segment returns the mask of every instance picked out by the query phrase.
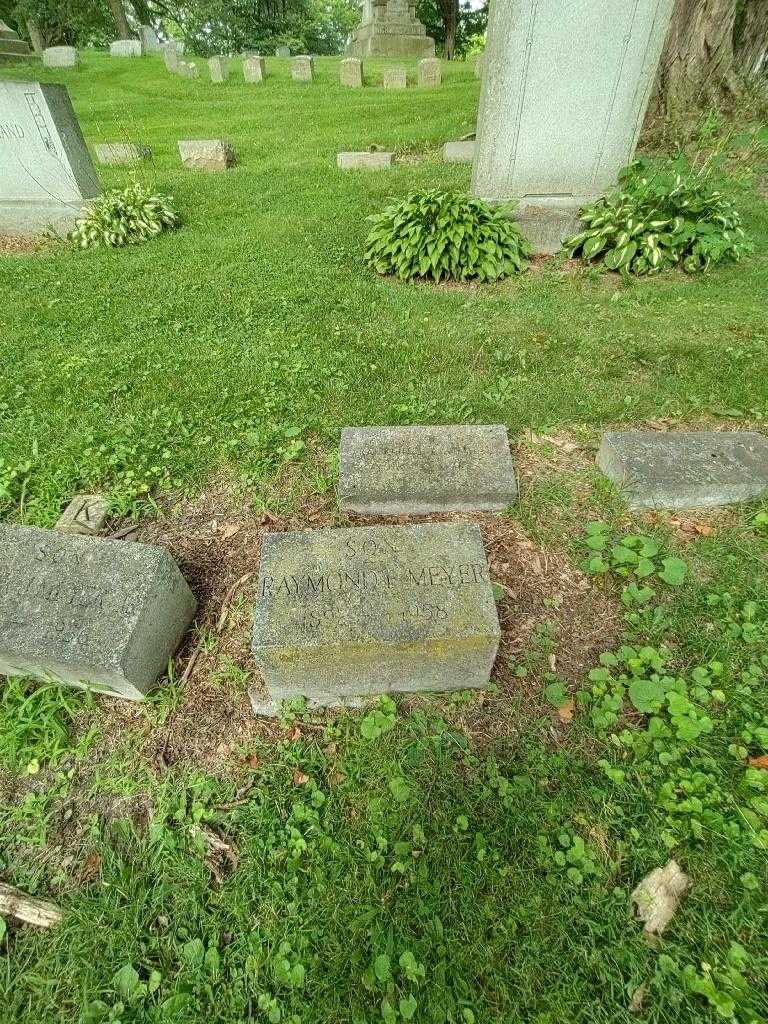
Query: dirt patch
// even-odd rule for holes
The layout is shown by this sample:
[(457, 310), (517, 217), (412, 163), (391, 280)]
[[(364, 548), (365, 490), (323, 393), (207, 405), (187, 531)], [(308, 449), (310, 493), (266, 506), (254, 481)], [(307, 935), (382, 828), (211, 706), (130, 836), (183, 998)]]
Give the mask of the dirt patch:
[(0, 235), (0, 255), (8, 255), (23, 254), (38, 251), (44, 248), (47, 244), (43, 239), (24, 236), (10, 236)]

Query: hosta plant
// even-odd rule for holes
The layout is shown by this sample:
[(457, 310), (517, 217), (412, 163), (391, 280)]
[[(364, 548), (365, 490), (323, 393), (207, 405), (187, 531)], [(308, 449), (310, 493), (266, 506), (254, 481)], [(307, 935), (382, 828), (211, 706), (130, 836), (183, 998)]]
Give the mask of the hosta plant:
[(424, 278), (437, 282), (445, 280), (492, 282), (523, 271), (531, 252), (529, 244), (509, 215), (509, 210), (494, 209), (481, 200), (467, 197), (457, 192), (435, 189), (410, 192), (406, 197), (369, 219), (372, 225), (365, 247), (365, 263), (380, 274), (392, 274), (405, 281)]
[(81, 247), (102, 246), (117, 247), (146, 241), (164, 230), (178, 226), (179, 218), (173, 207), (171, 197), (155, 195), (142, 184), (136, 182), (123, 189), (111, 191), (98, 198), (85, 209), (84, 216), (77, 220), (69, 238)]
[(581, 210), (580, 215), (586, 227), (582, 232), (564, 243), (571, 255), (602, 264), (605, 268), (625, 274), (644, 275), (680, 265), (688, 273), (700, 272), (721, 261), (738, 259), (753, 248), (741, 225), (741, 219), (731, 200), (713, 186), (705, 172), (694, 172), (679, 160), (662, 164), (640, 159), (625, 170), (620, 179), (622, 189)]

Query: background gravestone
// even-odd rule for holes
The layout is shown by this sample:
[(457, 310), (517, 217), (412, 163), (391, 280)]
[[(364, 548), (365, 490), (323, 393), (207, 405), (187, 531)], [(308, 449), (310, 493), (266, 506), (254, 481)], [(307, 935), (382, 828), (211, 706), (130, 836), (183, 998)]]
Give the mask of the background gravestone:
[(391, 692), (438, 691), (486, 687), (499, 644), (500, 628), (480, 529), (474, 524), (434, 523), (419, 525), (330, 529), (267, 535), (263, 545), (253, 636), (254, 653), (273, 701), (304, 695), (316, 704), (337, 704), (356, 696)]
[(220, 84), (224, 82), (228, 79), (230, 70), (229, 61), (225, 56), (216, 56), (209, 59), (208, 63), (211, 80), (214, 83)]
[(116, 696), (140, 701), (164, 671), (194, 614), (195, 600), (169, 553), (164, 549), (143, 544), (67, 535), (52, 531), (0, 524), (0, 674), (33, 676), (92, 688)]
[(195, 170), (220, 171), (226, 170), (235, 164), (236, 160), (234, 147), (227, 140), (216, 139), (212, 140), (179, 140), (178, 146), (182, 163), (185, 167)]
[(374, 151), (344, 152), (337, 154), (337, 167), (341, 170), (381, 170), (391, 168), (394, 164), (394, 153), (376, 150)]
[(177, 73), (182, 77), (189, 79), (198, 79), (201, 71), (196, 63), (179, 60), (177, 66)]
[(340, 61), (340, 83), (345, 86), (353, 88), (359, 88), (363, 86), (363, 66), (361, 60), (354, 58), (346, 58)]
[(385, 69), (383, 73), (383, 87), (386, 89), (403, 89), (407, 88), (407, 73), (405, 67), (391, 67)]
[(243, 60), (243, 72), (245, 81), (252, 83), (259, 83), (263, 82), (266, 76), (265, 58), (257, 55), (253, 55)]
[(65, 86), (29, 82), (0, 81), (0, 233), (24, 235), (43, 234), (50, 225), (61, 233), (72, 228), (85, 203), (102, 192)]
[(598, 467), (617, 485), (632, 509), (651, 507), (664, 508), (689, 508), (723, 505), (753, 499), (768, 491), (768, 438), (759, 433), (746, 431), (722, 432), (668, 432), (639, 431), (605, 433), (597, 458)]
[(288, 58), (291, 56), (291, 52), (290, 47), (286, 46), (278, 46), (275, 51), (275, 56), (281, 58)]
[(52, 68), (65, 68), (76, 67), (78, 63), (78, 54), (75, 47), (67, 46), (56, 46), (47, 48), (43, 51), (42, 60), (44, 66)]
[(291, 65), (291, 74), (293, 79), (297, 81), (312, 82), (314, 75), (314, 61), (311, 56), (303, 55), (292, 58)]
[(631, 161), (654, 80), (674, 0), (638, 0), (621, 4), (606, 0), (566, 4), (542, 3), (537, 0), (508, 0), (490, 5), (471, 193), (490, 202), (520, 201), (515, 216), (539, 253), (557, 251), (564, 239), (578, 231), (578, 209), (616, 186), (618, 172)]
[(425, 25), (416, 17), (416, 0), (364, 0), (361, 23), (352, 33), (346, 51), (346, 55), (361, 58), (372, 56), (395, 57), (433, 57), (435, 53), (435, 41), (427, 35)]
[(420, 87), (436, 87), (440, 85), (442, 80), (441, 67), (441, 61), (437, 58), (426, 58), (418, 61), (418, 83)]
[(148, 145), (120, 142), (96, 144), (95, 151), (97, 159), (100, 164), (120, 166), (138, 163), (151, 157), (151, 149)]
[(123, 39), (113, 41), (110, 45), (109, 51), (111, 56), (121, 58), (141, 57), (143, 54), (143, 46), (141, 40), (135, 39)]
[(161, 51), (161, 45), (153, 27), (148, 25), (139, 25), (139, 37), (144, 53), (157, 53)]

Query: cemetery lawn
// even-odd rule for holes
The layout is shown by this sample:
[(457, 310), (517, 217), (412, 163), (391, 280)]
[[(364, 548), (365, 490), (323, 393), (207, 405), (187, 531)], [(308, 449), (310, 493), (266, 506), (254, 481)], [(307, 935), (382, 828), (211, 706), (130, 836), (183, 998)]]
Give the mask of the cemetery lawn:
[[(106, 490), (118, 517), (141, 519), (140, 538), (169, 544), (201, 596), (201, 617), (167, 684), (141, 707), (9, 680), (0, 700), (0, 880), (59, 903), (65, 918), (49, 932), (10, 923), (0, 942), (0, 1022), (359, 1024), (444, 1021), (458, 1024), (758, 1021), (768, 1020), (766, 914), (768, 831), (768, 628), (766, 515), (759, 504), (694, 515), (630, 514), (594, 468), (594, 449), (604, 424), (761, 425), (766, 411), (766, 168), (756, 163), (737, 196), (757, 252), (742, 264), (697, 279), (674, 274), (632, 285), (551, 265), (492, 289), (407, 287), (372, 277), (359, 265), (367, 215), (413, 186), (468, 184), (469, 169), (442, 165), (438, 148), (472, 129), (478, 88), (469, 66), (448, 67), (439, 91), (342, 91), (335, 60), (320, 59), (314, 86), (290, 82), (286, 62), (269, 60), (265, 86), (172, 79), (157, 58), (131, 62), (87, 54), (79, 72), (33, 72), (67, 84), (89, 143), (121, 139), (151, 144), (155, 161), (140, 173), (176, 197), (183, 229), (131, 250), (74, 254), (58, 247), (0, 256), (0, 517), (50, 527), (74, 491)], [(276, 724), (249, 716), (245, 691), (252, 678), (248, 632), (257, 544), (265, 530), (341, 523), (333, 498), (339, 431), (345, 424), (504, 422), (518, 442), (521, 502), (502, 518), (479, 517), (500, 594), (504, 652), (487, 693), (383, 703), (364, 714), (313, 715), (293, 708)], [(648, 940), (631, 914), (630, 893), (644, 875), (674, 857), (692, 882), (663, 937)], [(179, 168), (177, 138), (232, 138), (241, 163), (226, 174), (205, 176)], [(333, 166), (338, 149), (394, 146), (403, 158), (391, 173), (340, 175)], [(592, 580), (579, 567), (599, 553), (604, 563)], [(104, 169), (105, 184), (121, 184), (123, 172)]]

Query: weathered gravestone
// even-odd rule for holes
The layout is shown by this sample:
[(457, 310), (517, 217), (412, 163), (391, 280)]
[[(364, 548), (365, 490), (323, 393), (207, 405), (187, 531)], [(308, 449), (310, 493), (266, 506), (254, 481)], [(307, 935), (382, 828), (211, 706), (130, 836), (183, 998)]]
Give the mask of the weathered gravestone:
[(230, 71), (229, 60), (223, 56), (214, 56), (209, 59), (208, 63), (211, 80), (213, 83), (220, 84), (224, 82), (228, 79)]
[(275, 56), (281, 58), (288, 58), (291, 56), (291, 52), (290, 47), (286, 46), (278, 46), (275, 51)]
[(363, 6), (361, 23), (352, 33), (346, 51), (347, 55), (362, 58), (373, 56), (396, 57), (427, 57), (435, 55), (435, 41), (426, 34), (426, 26), (416, 17), (416, 0), (363, 0)]
[(55, 528), (58, 532), (81, 535), (94, 536), (100, 532), (106, 520), (109, 509), (109, 501), (101, 495), (87, 495), (81, 494), (73, 498), (56, 523)]
[(538, 252), (553, 252), (578, 229), (578, 209), (616, 186), (618, 172), (631, 161), (654, 80), (674, 0), (637, 0), (619, 5), (609, 0), (565, 4), (541, 3), (537, 0), (507, 0), (490, 6), (472, 185), (472, 194), (496, 204), (517, 200), (516, 217)]
[(4, 22), (0, 20), (0, 64), (31, 60), (34, 56), (31, 52), (28, 44), (19, 38), (18, 34), (14, 31)]
[(174, 44), (170, 43), (164, 45), (162, 49), (162, 54), (164, 63), (167, 70), (172, 73), (178, 73), (180, 57), (178, 50)]
[(50, 227), (61, 232), (70, 231), (86, 202), (98, 196), (101, 189), (65, 86), (29, 82), (0, 81), (0, 233), (26, 235), (42, 234)]
[(652, 432), (605, 433), (597, 458), (597, 465), (620, 489), (632, 509), (651, 507), (662, 508), (689, 508), (723, 505), (757, 498), (768, 490), (768, 438), (758, 432)]
[(190, 169), (216, 171), (224, 171), (235, 164), (235, 153), (233, 145), (225, 140), (216, 139), (214, 140), (180, 140), (178, 144), (181, 160), (184, 166)]
[(266, 69), (265, 60), (262, 56), (254, 55), (243, 60), (243, 71), (245, 81), (251, 83), (259, 83), (263, 82), (266, 76)]
[(43, 65), (50, 68), (67, 68), (76, 67), (78, 63), (78, 53), (76, 48), (71, 46), (55, 46), (44, 49), (42, 57)]
[(418, 86), (427, 88), (440, 86), (442, 80), (441, 67), (441, 61), (437, 58), (426, 58), (418, 61)]
[(141, 700), (165, 669), (195, 612), (195, 600), (169, 553), (161, 548), (141, 544), (65, 535), (52, 531), (0, 524), (0, 674), (28, 675), (91, 688), (119, 697)]
[(385, 69), (383, 73), (383, 87), (386, 89), (403, 89), (407, 88), (407, 73), (405, 67), (391, 67)]
[(145, 145), (132, 143), (110, 142), (112, 143), (96, 144), (95, 149), (97, 159), (100, 164), (111, 165), (131, 165), (151, 158), (151, 148)]
[(148, 25), (139, 25), (139, 36), (143, 49), (143, 53), (157, 53), (161, 51), (161, 45), (153, 27)]
[(312, 82), (314, 75), (314, 61), (311, 56), (301, 55), (292, 59), (291, 64), (291, 74), (293, 79), (297, 81)]
[(253, 636), (254, 653), (272, 700), (279, 701), (303, 695), (319, 705), (339, 704), (360, 695), (414, 691), (441, 691), (486, 687), (497, 652), (500, 630), (482, 537), (477, 525), (443, 523), (394, 527), (382, 526), (267, 535), (263, 545)]
[(113, 41), (110, 45), (110, 55), (114, 57), (126, 58), (139, 57), (143, 56), (143, 48), (141, 40), (135, 39), (123, 39)]
[(471, 164), (474, 158), (476, 144), (474, 140), (460, 140), (446, 142), (443, 149), (443, 156), (444, 162), (451, 163), (462, 163)]
[(394, 153), (379, 151), (362, 151), (358, 152), (344, 152), (337, 154), (337, 167), (341, 170), (381, 170), (391, 168), (394, 163)]
[(449, 511), (502, 511), (516, 500), (518, 490), (514, 463), (510, 451), (506, 428), (502, 425), (454, 425), (450, 426), (421, 426), (344, 428), (341, 438), (339, 496), (342, 510), (368, 515), (424, 514)]
[(346, 58), (340, 61), (340, 83), (345, 86), (352, 88), (361, 88), (363, 85), (363, 68), (362, 61), (356, 58)]

